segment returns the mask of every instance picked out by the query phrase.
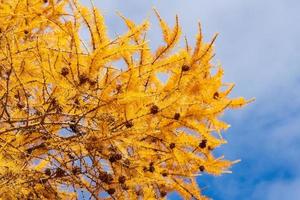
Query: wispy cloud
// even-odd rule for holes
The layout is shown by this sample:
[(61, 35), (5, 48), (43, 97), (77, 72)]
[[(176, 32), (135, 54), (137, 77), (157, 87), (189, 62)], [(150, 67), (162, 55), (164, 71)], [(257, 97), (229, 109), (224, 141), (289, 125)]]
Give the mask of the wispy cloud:
[(256, 199), (273, 200), (280, 200), (285, 199), (294, 200), (298, 200), (300, 196), (300, 189), (299, 191), (300, 185), (300, 178), (299, 178), (295, 180), (283, 180), (268, 182), (263, 182), (256, 186), (255, 191), (251, 197), (251, 199), (256, 200)]

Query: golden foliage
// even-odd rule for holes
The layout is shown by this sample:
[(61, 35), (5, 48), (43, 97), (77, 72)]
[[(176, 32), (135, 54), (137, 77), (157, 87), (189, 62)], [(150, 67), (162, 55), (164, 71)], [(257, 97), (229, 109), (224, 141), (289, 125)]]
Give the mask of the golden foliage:
[[(219, 175), (226, 171), (234, 163), (220, 158), (215, 158), (212, 150), (227, 142), (221, 137), (221, 132), (229, 127), (218, 119), (225, 109), (239, 107), (248, 102), (242, 98), (232, 99), (227, 97), (233, 86), (222, 83), (223, 70), (217, 67), (217, 73), (212, 74), (213, 41), (207, 44), (203, 42), (200, 27), (194, 50), (175, 47), (180, 38), (181, 31), (177, 15), (174, 27), (170, 28), (155, 9), (163, 34), (164, 44), (152, 53), (145, 36), (149, 25), (148, 20), (138, 25), (120, 14), (128, 28), (127, 32), (115, 38), (111, 39), (107, 34), (104, 18), (99, 10), (93, 6), (92, 9), (85, 8), (75, 0), (1, 0), (0, 5), (0, 199), (76, 199), (81, 191), (87, 192), (95, 199), (107, 198), (118, 199), (164, 199), (169, 192), (176, 191), (185, 199), (207, 199), (201, 193), (195, 178), (203, 173)], [(80, 32), (84, 28), (90, 35), (90, 41), (84, 41)], [(164, 82), (158, 78), (158, 73), (166, 73), (170, 77)], [(126, 68), (122, 70), (116, 61), (122, 60)], [(219, 137), (215, 137), (213, 132), (219, 133)]]

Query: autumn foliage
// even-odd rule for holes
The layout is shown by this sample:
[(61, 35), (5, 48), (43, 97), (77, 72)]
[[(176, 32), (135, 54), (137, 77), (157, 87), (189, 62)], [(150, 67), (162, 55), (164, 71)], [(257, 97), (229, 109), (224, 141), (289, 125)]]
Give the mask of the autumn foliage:
[[(225, 109), (239, 107), (248, 102), (242, 98), (230, 99), (228, 95), (234, 86), (222, 82), (223, 71), (221, 67), (212, 65), (214, 37), (210, 43), (203, 42), (200, 25), (195, 44), (191, 48), (186, 39), (186, 45), (180, 49), (177, 44), (182, 35), (178, 17), (175, 18), (174, 26), (170, 27), (155, 10), (161, 28), (164, 43), (155, 50), (151, 51), (146, 35), (149, 25), (148, 20), (138, 25), (120, 14), (129, 31), (114, 38), (108, 36), (104, 19), (100, 11), (93, 6), (89, 9), (72, 0), (0, 0), (0, 199), (75, 199), (84, 196), (94, 199), (163, 199), (171, 192), (176, 191), (185, 199), (205, 199), (196, 181), (203, 173), (219, 175), (227, 171), (234, 162), (214, 157), (213, 150), (226, 142), (220, 133), (229, 126), (218, 119)], [(85, 42), (81, 33), (83, 29), (88, 31), (90, 40)], [(160, 79), (158, 74), (165, 74), (164, 80)]]

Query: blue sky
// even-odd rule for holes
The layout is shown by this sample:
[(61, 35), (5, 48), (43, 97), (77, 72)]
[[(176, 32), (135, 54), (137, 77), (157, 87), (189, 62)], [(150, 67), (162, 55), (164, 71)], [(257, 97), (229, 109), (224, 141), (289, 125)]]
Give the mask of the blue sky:
[[(238, 159), (243, 160), (232, 168), (233, 174), (229, 174), (218, 177), (204, 176), (199, 178), (198, 183), (204, 188), (203, 193), (216, 200), (273, 200), (286, 199), (293, 200), (300, 199), (300, 97), (300, 24), (300, 0), (294, 0), (166, 0), (157, 0), (153, 1), (147, 0), (104, 0), (96, 1), (96, 5), (101, 9), (104, 14), (112, 36), (123, 32), (125, 29), (115, 11), (119, 11), (136, 22), (140, 22), (147, 17), (153, 18), (152, 7), (156, 7), (160, 13), (168, 22), (173, 23), (174, 15), (178, 14), (183, 28), (183, 32), (192, 43), (197, 30), (197, 21), (201, 22), (205, 38), (208, 42), (216, 31), (220, 34), (215, 45), (216, 53), (216, 60), (221, 62), (225, 70), (225, 76), (224, 81), (237, 83), (232, 96), (244, 96), (248, 98), (256, 97), (256, 101), (242, 110), (226, 111), (224, 120), (233, 126), (223, 135), (228, 140), (228, 144), (219, 149), (217, 153), (224, 153), (226, 158), (233, 160)], [(161, 41), (160, 31), (156, 20), (151, 20), (152, 28), (149, 36), (153, 47), (157, 46)], [(176, 195), (172, 195), (169, 199), (179, 199)]]

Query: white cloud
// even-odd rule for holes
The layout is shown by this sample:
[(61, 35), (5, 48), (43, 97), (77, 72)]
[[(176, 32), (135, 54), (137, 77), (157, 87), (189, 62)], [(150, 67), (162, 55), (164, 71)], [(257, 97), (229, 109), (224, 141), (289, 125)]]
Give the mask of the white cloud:
[(250, 199), (255, 200), (263, 199), (266, 200), (280, 200), (284, 199), (291, 200), (299, 200), (300, 196), (300, 189), (299, 191), (300, 185), (300, 178), (297, 179), (288, 181), (284, 180), (274, 181), (276, 182), (265, 182), (260, 184), (256, 187), (255, 191)]

